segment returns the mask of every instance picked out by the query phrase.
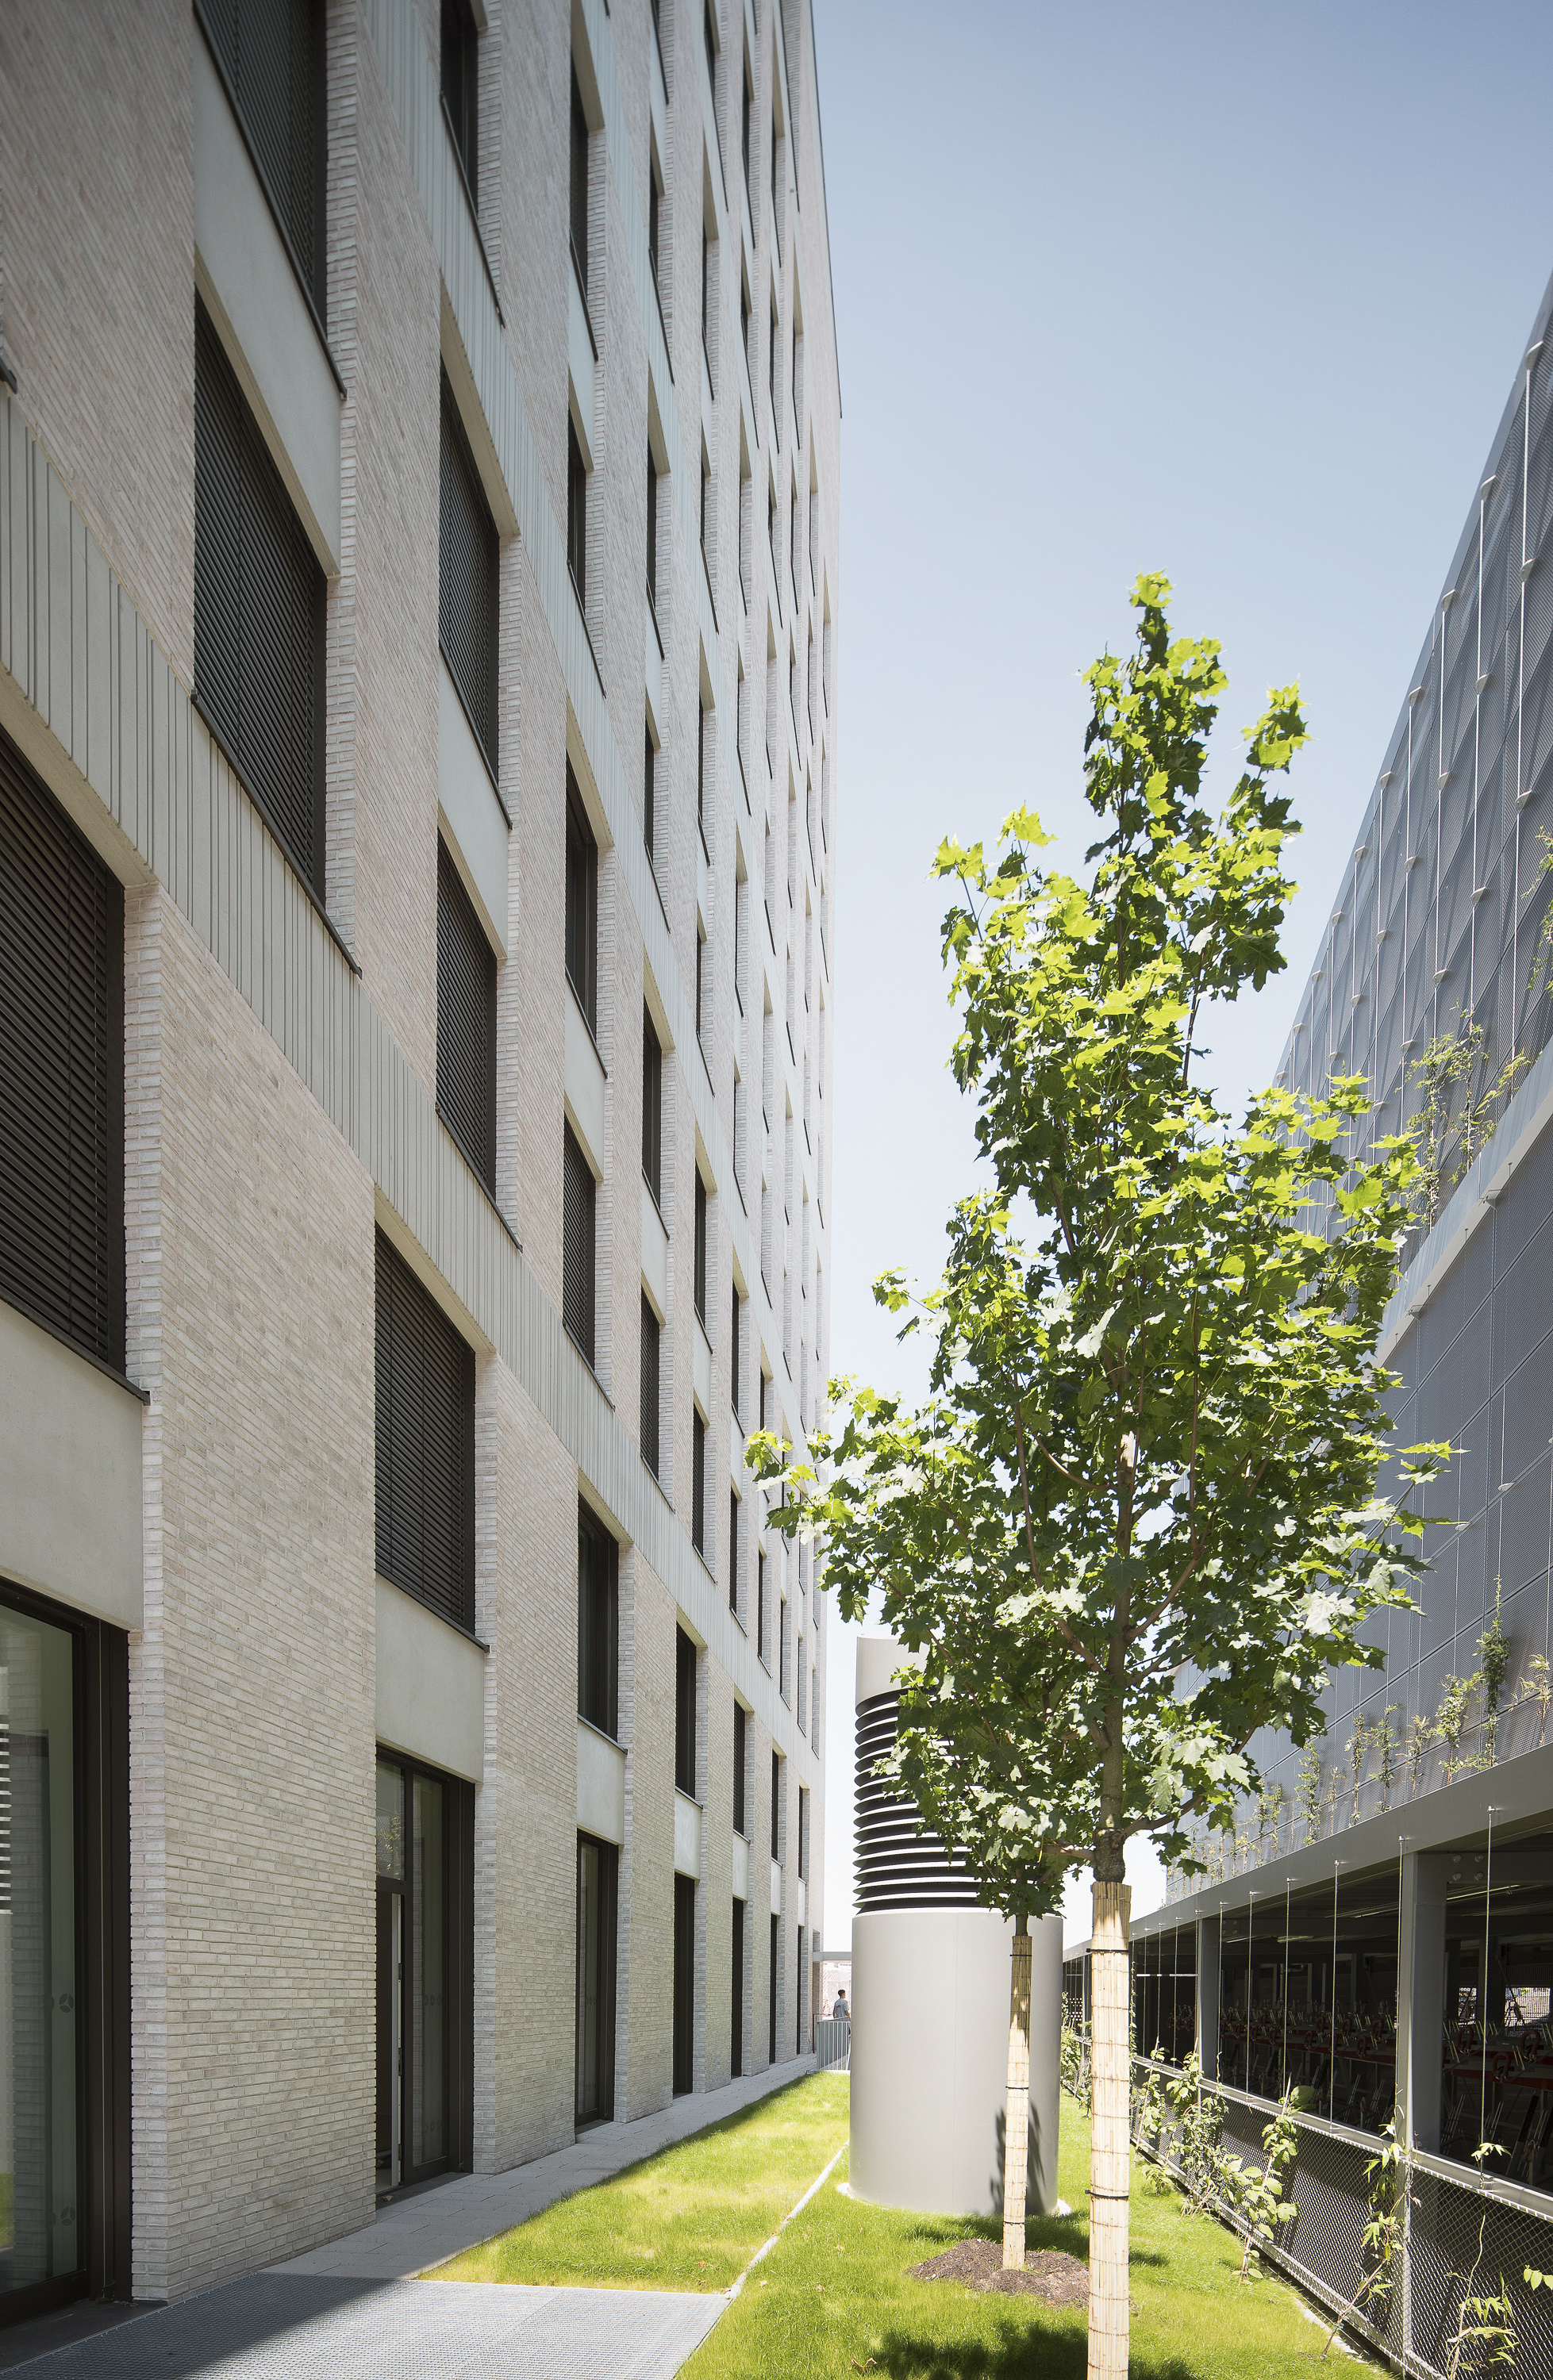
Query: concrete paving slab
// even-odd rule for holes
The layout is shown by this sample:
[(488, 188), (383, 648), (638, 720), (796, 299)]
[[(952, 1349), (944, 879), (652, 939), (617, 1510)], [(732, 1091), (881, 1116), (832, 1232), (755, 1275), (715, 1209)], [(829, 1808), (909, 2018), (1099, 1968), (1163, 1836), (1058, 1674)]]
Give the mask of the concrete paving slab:
[(670, 2380), (714, 2325), (727, 2301), (720, 2296), (406, 2281), (381, 2283), (263, 2272), (220, 2287), (18, 2366), (32, 2380)]

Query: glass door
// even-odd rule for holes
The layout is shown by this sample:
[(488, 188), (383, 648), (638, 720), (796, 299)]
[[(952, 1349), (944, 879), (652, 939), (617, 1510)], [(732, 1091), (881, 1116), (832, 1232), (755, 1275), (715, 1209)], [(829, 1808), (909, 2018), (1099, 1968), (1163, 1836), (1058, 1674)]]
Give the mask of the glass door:
[(382, 1753), (376, 1766), (377, 1969), (377, 2190), (380, 2197), (467, 2163), (471, 1907), (470, 1891), (472, 1799), (466, 1786)]

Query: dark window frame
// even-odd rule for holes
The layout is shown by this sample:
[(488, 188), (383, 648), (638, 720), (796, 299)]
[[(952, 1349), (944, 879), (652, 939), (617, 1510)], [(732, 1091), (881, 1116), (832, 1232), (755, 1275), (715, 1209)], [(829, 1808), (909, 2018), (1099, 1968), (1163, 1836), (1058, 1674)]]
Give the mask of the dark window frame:
[(661, 1325), (644, 1289), (641, 1299), (641, 1401), (639, 1415), (639, 1451), (655, 1478), (661, 1477)]
[(415, 1868), (413, 1819), (403, 1827), (403, 1873), (398, 1878), (376, 1877), (376, 1899), (397, 1892), (402, 1899), (399, 1991), (400, 1997), (401, 2115), (399, 2131), (403, 2167), (396, 2189), (380, 2194), (380, 2202), (445, 2173), (473, 2170), (473, 1841), (474, 1788), (469, 1782), (378, 1744), (374, 1762), (399, 1771), (406, 1810), (411, 1810), (415, 1779), (426, 1779), (441, 1787), (443, 1814), (444, 1987), (450, 2021), (446, 2023), (444, 2043), (446, 2142), (446, 2155), (416, 2165), (410, 2162), (411, 2114), (415, 2092), (415, 2043), (410, 2013), (414, 1985), (415, 1926), (410, 1904), (420, 1886)]
[(709, 1245), (708, 1202), (705, 1184), (697, 1168), (694, 1178), (694, 1215), (692, 1286), (695, 1313), (706, 1331), (706, 1315)]
[(694, 2088), (694, 1997), (696, 1886), (695, 1879), (677, 1874), (674, 1879), (674, 1915), (672, 1990), (673, 2092), (676, 2096), (689, 2094)]
[(705, 1560), (705, 1532), (704, 1525), (706, 1425), (699, 1411), (692, 1407), (691, 1517), (691, 1530), (692, 1548)]
[(440, 81), (442, 101), (471, 206), (478, 215), (479, 32), (469, 0), (441, 0)]
[(439, 449), (438, 644), (493, 782), (499, 782), (499, 718), (500, 540), (447, 372), (442, 370)]
[(584, 301), (587, 296), (589, 273), (589, 200), (591, 136), (574, 59), (570, 62), (570, 91), (569, 130), (569, 241)]
[(569, 410), (568, 414), (568, 468), (567, 553), (569, 569), (580, 607), (586, 615), (587, 564), (587, 487), (589, 475)]
[(566, 772), (566, 890), (565, 910), (567, 974), (592, 1036), (597, 1038), (598, 923), (598, 844), (569, 759)]
[(747, 1838), (748, 1802), (747, 1784), (748, 1745), (748, 1715), (743, 1705), (736, 1700), (734, 1709), (733, 1780), (732, 1790), (733, 1828), (735, 1833)]
[(611, 1740), (618, 1738), (618, 1546), (616, 1538), (581, 1500), (578, 1513), (578, 1713), (580, 1718)]
[[(580, 1829), (577, 1838), (577, 1953), (574, 2091), (574, 2131), (579, 2133), (613, 2119), (615, 2097), (615, 2038), (618, 2010), (618, 1848)], [(595, 1979), (584, 1974), (589, 1948), (586, 1937), (584, 1865), (590, 1853), (596, 1862), (600, 1907), (597, 1944), (599, 1973)], [(584, 2095), (588, 1982), (593, 1982), (598, 2006), (598, 2034), (592, 2051), (596, 2062), (597, 2090), (591, 2103)]]
[(438, 836), (436, 1101), (438, 1113), (486, 1189), (495, 1196), (496, 1108), (496, 960), (475, 907), (445, 841)]
[(563, 1326), (592, 1370), (596, 1360), (596, 1181), (587, 1156), (568, 1122), (563, 1123)]
[(699, 1683), (699, 1655), (697, 1645), (682, 1628), (676, 1628), (676, 1692), (675, 1791), (697, 1800), (698, 1751), (697, 1735), (697, 1702)]
[(644, 1001), (642, 1018), (642, 1163), (643, 1177), (660, 1212), (662, 1208), (663, 1097), (663, 1052), (650, 1008)]

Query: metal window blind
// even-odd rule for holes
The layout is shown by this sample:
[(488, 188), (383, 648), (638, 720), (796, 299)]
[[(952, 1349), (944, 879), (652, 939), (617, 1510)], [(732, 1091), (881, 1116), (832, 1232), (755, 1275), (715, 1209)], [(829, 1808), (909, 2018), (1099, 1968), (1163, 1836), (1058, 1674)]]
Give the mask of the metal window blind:
[(122, 891), (11, 742), (0, 734), (0, 1294), (119, 1372), (125, 1363)]
[(733, 1828), (736, 1833), (744, 1834), (746, 1828), (747, 1718), (743, 1705), (736, 1702), (734, 1707), (733, 1786)]
[(569, 761), (567, 769), (566, 877), (566, 962), (568, 973), (591, 1031), (596, 1031), (597, 939), (597, 846)]
[(692, 1413), (692, 1459), (691, 1532), (692, 1546), (698, 1553), (704, 1553), (705, 1441), (705, 1425), (699, 1413)]
[(324, 11), (320, 0), (196, 0), (197, 14), (221, 68), (271, 205), (321, 322), (325, 319), (326, 77)]
[(591, 1167), (569, 1125), (564, 1125), (563, 1231), (563, 1323), (591, 1365), (594, 1359), (595, 1185)]
[(677, 1789), (693, 1798), (696, 1791), (696, 1729), (697, 1647), (683, 1630), (677, 1630), (676, 1718), (676, 1757), (675, 1779)]
[(471, 200), (478, 203), (478, 33), (468, 0), (441, 0), (441, 88), (456, 147), (462, 164)]
[(618, 1734), (618, 1547), (613, 1537), (585, 1507), (580, 1506), (578, 1534), (579, 1646), (579, 1715), (612, 1738)]
[(643, 1038), (642, 1144), (642, 1170), (655, 1200), (661, 1205), (662, 1124), (662, 1052), (650, 1010), (644, 1002), (642, 1024)]
[(708, 1254), (707, 1195), (705, 1185), (698, 1171), (694, 1184), (693, 1287), (695, 1309), (704, 1327), (706, 1311)]
[(495, 961), (460, 875), (445, 844), (438, 843), (437, 994), (437, 1108), (473, 1168), (494, 1195), (495, 1122)]
[(474, 1622), (474, 1354), (382, 1232), (376, 1239), (376, 1567), (382, 1575), (464, 1629)]
[(324, 878), (324, 579), (209, 316), (196, 300), (194, 661), (197, 698), (247, 787), (304, 880), (322, 900)]
[(641, 1330), (641, 1392), (639, 1439), (641, 1455), (656, 1477), (660, 1469), (660, 1408), (661, 1345), (660, 1323), (644, 1292), (642, 1297)]
[(570, 81), (569, 176), (569, 221), (570, 239), (584, 293), (587, 287), (589, 258), (588, 234), (589, 132), (578, 79), (573, 65)]
[(499, 540), (445, 370), (441, 379), (439, 529), (439, 641), (493, 777), (498, 770)]

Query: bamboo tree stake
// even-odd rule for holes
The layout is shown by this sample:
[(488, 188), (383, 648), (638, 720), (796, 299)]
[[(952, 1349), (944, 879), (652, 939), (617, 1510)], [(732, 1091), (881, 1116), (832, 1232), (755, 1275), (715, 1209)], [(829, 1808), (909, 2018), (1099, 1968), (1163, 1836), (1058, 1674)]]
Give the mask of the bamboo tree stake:
[(1129, 2361), (1128, 2204), (1130, 2185), (1129, 2090), (1129, 1934), (1131, 1887), (1094, 1878), (1092, 1958), (1094, 1961), (1093, 2119), (1090, 2201), (1088, 2380), (1126, 2380)]
[(1011, 1949), (1010, 2011), (1009, 2040), (1005, 2134), (1003, 2269), (1022, 2271), (1025, 2256), (1025, 2217), (1027, 2184), (1032, 1973), (1032, 1942), (1026, 1914), (1017, 1916)]

